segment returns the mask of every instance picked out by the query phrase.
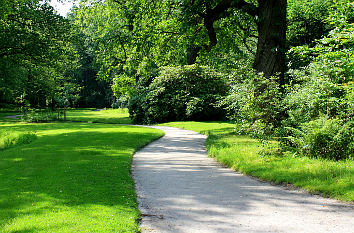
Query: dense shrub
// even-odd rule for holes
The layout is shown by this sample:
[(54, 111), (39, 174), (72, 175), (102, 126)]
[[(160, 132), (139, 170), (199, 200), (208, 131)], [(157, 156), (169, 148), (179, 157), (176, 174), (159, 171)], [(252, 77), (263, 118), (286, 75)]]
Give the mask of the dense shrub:
[(304, 155), (321, 158), (338, 160), (343, 159), (348, 159), (353, 158), (354, 150), (354, 121), (349, 121), (345, 123), (338, 119), (329, 119), (325, 117), (305, 123), (301, 124), (300, 129), (291, 128), (287, 128), (289, 136), (285, 137), (282, 142), (283, 145)]
[(224, 117), (223, 109), (216, 104), (221, 97), (227, 94), (229, 87), (223, 76), (219, 73), (207, 67), (192, 65), (191, 66), (173, 67), (162, 67), (158, 75), (148, 87), (142, 87), (138, 88), (137, 93), (132, 96), (129, 107), (130, 116), (135, 123), (154, 124), (152, 123), (185, 120), (218, 120)]
[(112, 103), (111, 107), (114, 109), (122, 108), (126, 108), (128, 107), (129, 99), (128, 97), (124, 96), (120, 96), (119, 99), (118, 97), (114, 103)]
[[(238, 69), (234, 70), (234, 73), (230, 79), (233, 79), (232, 88), (228, 96), (224, 97), (219, 103), (226, 110), (227, 116), (230, 120), (236, 121), (241, 124), (240, 129), (243, 129), (241, 133), (245, 133), (253, 135), (260, 135), (259, 131), (267, 134), (272, 133), (273, 129), (279, 126), (282, 118), (282, 106), (281, 99), (282, 95), (281, 90), (276, 78), (265, 78), (262, 74), (257, 74), (250, 68), (241, 67)], [(247, 75), (244, 74), (246, 70)]]
[(330, 32), (321, 39), (317, 40), (312, 47), (306, 45), (292, 48), (289, 54), (292, 58), (290, 67), (303, 67), (300, 69), (291, 69), (288, 73), (291, 83), (286, 89), (286, 95), (282, 102), (288, 117), (283, 123), (283, 128), (279, 130), (282, 137), (282, 145), (284, 149), (291, 149), (301, 154), (313, 157), (317, 157), (336, 160), (343, 159), (352, 159), (354, 144), (353, 145), (354, 87), (353, 73), (354, 67), (354, 38), (351, 36), (354, 29), (353, 21), (354, 17), (353, 3), (347, 0), (340, 0), (332, 3), (332, 8), (326, 22), (330, 24), (334, 27)]
[(252, 68), (250, 63), (244, 63), (246, 64), (241, 64), (236, 68), (229, 71), (228, 77), (231, 87), (228, 95), (222, 98), (218, 103), (220, 107), (224, 108), (226, 113), (226, 117), (230, 120), (235, 121), (241, 121), (247, 119), (249, 119), (248, 114), (245, 114), (244, 108), (248, 103), (250, 98), (250, 94), (254, 92), (255, 87), (252, 85), (251, 80), (255, 79), (257, 75)]
[[(353, 49), (342, 47), (347, 45), (340, 44), (342, 49), (333, 50), (333, 48), (322, 47), (323, 50), (314, 61), (304, 68), (296, 70), (290, 70), (288, 74), (292, 81), (292, 85), (287, 87), (287, 94), (283, 101), (283, 104), (289, 116), (285, 124), (293, 126), (318, 118), (321, 115), (327, 115), (331, 118), (337, 117), (344, 118), (349, 118), (353, 116), (353, 100), (352, 100), (354, 85), (353, 79), (354, 61), (354, 53)], [(323, 39), (328, 42), (330, 38)], [(342, 39), (345, 38), (342, 34)], [(329, 47), (336, 46), (335, 44)], [(353, 39), (350, 40), (354, 43)]]
[(321, 115), (326, 115), (332, 118), (339, 115), (346, 115), (349, 107), (348, 105), (348, 101), (345, 101), (345, 97), (350, 94), (351, 90), (346, 83), (345, 85), (332, 82), (329, 77), (325, 73), (324, 67), (320, 67), (317, 65), (310, 69), (316, 70), (316, 74), (312, 72), (308, 75), (305, 74), (306, 71), (298, 72), (296, 73), (302, 77), (303, 81), (288, 88), (288, 93), (283, 100), (283, 104), (287, 112), (288, 116), (287, 120), (283, 122), (285, 125), (296, 126), (302, 123), (304, 123), (317, 118)]

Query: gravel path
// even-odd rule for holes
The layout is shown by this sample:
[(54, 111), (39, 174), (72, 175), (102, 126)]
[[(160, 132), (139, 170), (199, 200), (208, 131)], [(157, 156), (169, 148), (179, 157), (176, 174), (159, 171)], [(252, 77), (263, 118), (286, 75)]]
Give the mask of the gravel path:
[(145, 147), (134, 155), (133, 164), (133, 174), (136, 184), (139, 205), (142, 215), (141, 227), (143, 232), (203, 233), (256, 232), (322, 232), (354, 233), (354, 206), (293, 190), (287, 190), (283, 187), (275, 186), (254, 179), (220, 166), (214, 159), (208, 158), (204, 146), (205, 136), (190, 131), (166, 127), (154, 127), (165, 131), (166, 135), (162, 138)]

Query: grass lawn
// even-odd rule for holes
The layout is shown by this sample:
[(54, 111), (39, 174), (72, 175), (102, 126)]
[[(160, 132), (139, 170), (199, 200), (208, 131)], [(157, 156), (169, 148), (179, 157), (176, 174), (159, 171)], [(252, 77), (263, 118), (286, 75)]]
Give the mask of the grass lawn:
[(261, 144), (255, 139), (245, 136), (239, 136), (232, 134), (233, 130), (234, 124), (219, 122), (173, 122), (160, 125), (176, 127), (195, 131), (200, 133), (209, 135), (206, 144), (209, 155), (216, 158), (220, 162), (233, 169), (252, 176), (277, 183), (289, 183), (307, 190), (314, 193), (321, 193), (322, 195), (346, 201), (354, 201), (354, 160), (336, 162), (327, 160), (310, 158), (301, 156), (294, 157), (293, 155), (281, 156), (272, 155), (266, 156), (262, 156), (257, 153), (260, 149)]
[(131, 162), (132, 154), (140, 147), (161, 136), (163, 132), (155, 129), (107, 124), (75, 123), (52, 123), (30, 124), (22, 123), (11, 120), (0, 120), (0, 131), (20, 135), (26, 132), (35, 132), (37, 136), (30, 144), (16, 144), (4, 150), (0, 150), (0, 232), (139, 232), (138, 222), (139, 212), (137, 207), (133, 181), (130, 175)]
[(71, 109), (73, 110), (68, 110), (67, 115), (67, 120), (72, 121), (88, 122), (95, 123), (100, 123), (121, 124), (131, 124), (131, 120), (129, 117), (128, 109), (110, 109), (99, 111), (95, 111), (95, 109)]

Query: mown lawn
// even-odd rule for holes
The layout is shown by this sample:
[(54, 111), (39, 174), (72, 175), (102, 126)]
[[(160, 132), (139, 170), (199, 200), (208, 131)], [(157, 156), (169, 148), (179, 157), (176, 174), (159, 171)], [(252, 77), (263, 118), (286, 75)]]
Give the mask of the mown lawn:
[(155, 129), (109, 124), (75, 123), (51, 123), (29, 124), (5, 120), (0, 120), (0, 131), (18, 135), (28, 132), (33, 132), (37, 135), (29, 144), (23, 143), (15, 144), (5, 149), (0, 149), (0, 232), (139, 232), (138, 222), (139, 212), (137, 207), (133, 181), (130, 175), (131, 161), (133, 153), (139, 148), (163, 135), (163, 132)]
[(100, 123), (121, 124), (131, 124), (131, 120), (129, 117), (128, 109), (109, 109), (98, 111), (95, 109), (73, 109), (67, 111), (67, 120), (72, 121), (88, 122), (95, 123)]
[(264, 156), (260, 155), (261, 144), (258, 140), (245, 136), (238, 136), (233, 133), (234, 124), (223, 122), (172, 122), (160, 125), (176, 127), (195, 131), (200, 133), (209, 135), (206, 144), (209, 155), (216, 158), (220, 162), (233, 169), (249, 175), (273, 182), (278, 183), (292, 184), (295, 186), (300, 187), (313, 193), (319, 193), (325, 196), (345, 201), (354, 201), (354, 160), (340, 161), (335, 161), (320, 159), (310, 158), (302, 156), (294, 156), (291, 154), (281, 156), (277, 155), (268, 155)]

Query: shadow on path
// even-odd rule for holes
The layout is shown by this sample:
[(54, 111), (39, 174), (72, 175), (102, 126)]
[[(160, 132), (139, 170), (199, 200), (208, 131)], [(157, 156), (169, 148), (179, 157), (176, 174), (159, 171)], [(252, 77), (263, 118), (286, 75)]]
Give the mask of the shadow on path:
[(214, 159), (208, 158), (204, 148), (205, 136), (190, 131), (164, 127), (156, 127), (165, 131), (166, 136), (149, 145), (134, 155), (133, 164), (133, 176), (135, 180), (139, 204), (142, 215), (141, 227), (143, 232), (174, 232), (178, 233), (199, 232), (303, 232), (352, 232), (352, 222), (354, 218), (354, 207), (350, 205), (298, 191), (290, 190), (253, 179), (231, 170), (220, 166)]

